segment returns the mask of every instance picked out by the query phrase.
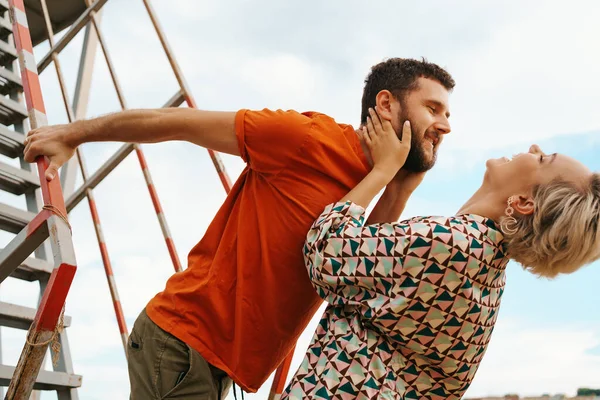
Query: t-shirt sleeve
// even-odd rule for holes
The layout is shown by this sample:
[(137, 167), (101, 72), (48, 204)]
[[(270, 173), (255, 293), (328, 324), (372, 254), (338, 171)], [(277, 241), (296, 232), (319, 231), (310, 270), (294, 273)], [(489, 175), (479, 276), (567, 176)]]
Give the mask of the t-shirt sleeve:
[(240, 154), (243, 159), (254, 171), (271, 174), (275, 174), (295, 161), (295, 159), (301, 157), (301, 150), (310, 136), (313, 123), (312, 119), (295, 111), (271, 110), (265, 109), (258, 111), (242, 109), (236, 113), (235, 128)]

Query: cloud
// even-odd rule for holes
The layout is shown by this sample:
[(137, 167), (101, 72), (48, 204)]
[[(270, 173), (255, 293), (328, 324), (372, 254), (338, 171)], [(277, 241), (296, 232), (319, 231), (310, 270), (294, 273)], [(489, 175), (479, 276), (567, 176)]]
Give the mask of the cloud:
[(581, 132), (599, 128), (600, 118), (596, 112), (599, 83), (591, 78), (600, 59), (594, 39), (600, 32), (599, 27), (592, 22), (600, 10), (600, 5), (593, 2), (579, 2), (567, 11), (560, 2), (546, 2), (535, 6), (535, 13), (525, 4), (525, 10), (517, 12), (513, 20), (495, 30), (489, 41), (473, 47), (470, 52), (460, 57), (454, 66), (457, 71), (457, 89), (452, 101), (457, 122), (450, 142), (460, 147), (494, 147), (508, 143), (539, 140), (556, 136), (560, 134)]
[(546, 326), (533, 325), (527, 318), (507, 319), (500, 317), (498, 321), (486, 354), (477, 373), (473, 383), (465, 397), (498, 396), (508, 393), (519, 393), (520, 396), (563, 393), (574, 396), (578, 387), (596, 387), (598, 383), (597, 377), (600, 376), (600, 355), (592, 353), (600, 343), (600, 326), (577, 324), (561, 326), (557, 323)]
[(270, 98), (281, 101), (288, 96), (296, 97), (300, 101), (306, 101), (314, 91), (315, 85), (317, 78), (316, 73), (309, 63), (291, 54), (278, 54), (278, 55), (267, 57), (258, 57), (248, 60), (242, 64), (240, 69), (244, 81), (248, 83), (254, 90), (261, 91)]

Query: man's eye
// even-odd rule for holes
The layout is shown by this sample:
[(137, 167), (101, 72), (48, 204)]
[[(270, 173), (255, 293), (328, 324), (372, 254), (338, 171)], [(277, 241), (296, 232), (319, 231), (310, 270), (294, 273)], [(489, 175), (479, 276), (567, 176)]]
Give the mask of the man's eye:
[(544, 155), (540, 155), (540, 160), (539, 158), (540, 163), (543, 163), (543, 159)]
[(435, 113), (435, 108), (431, 106), (428, 106), (429, 110), (433, 113)]

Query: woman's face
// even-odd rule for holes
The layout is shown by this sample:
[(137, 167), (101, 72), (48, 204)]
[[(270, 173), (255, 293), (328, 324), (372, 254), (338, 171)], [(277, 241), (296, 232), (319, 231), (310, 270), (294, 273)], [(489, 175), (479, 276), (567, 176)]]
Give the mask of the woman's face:
[(547, 183), (557, 178), (571, 181), (584, 187), (586, 181), (591, 175), (591, 171), (584, 165), (578, 161), (567, 156), (555, 153), (547, 156), (537, 145), (532, 145), (528, 152), (515, 155), (512, 159), (505, 158), (487, 160), (486, 165), (485, 183), (492, 186), (491, 190), (504, 194), (508, 197), (514, 195), (529, 195), (533, 187), (537, 185)]

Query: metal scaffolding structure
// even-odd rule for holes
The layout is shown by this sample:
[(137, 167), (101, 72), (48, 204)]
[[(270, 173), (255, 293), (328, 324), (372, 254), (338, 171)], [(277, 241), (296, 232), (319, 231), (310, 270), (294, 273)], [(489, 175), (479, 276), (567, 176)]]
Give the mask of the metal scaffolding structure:
[[(128, 333), (93, 191), (132, 151), (136, 153), (175, 272), (181, 271), (182, 267), (141, 146), (134, 143), (123, 144), (94, 174), (89, 176), (82, 151), (78, 149), (75, 157), (62, 167), (60, 180), (45, 181), (46, 159), (37, 160), (37, 175), (23, 159), (23, 139), (27, 131), (47, 124), (42, 94), (38, 77), (50, 64), (54, 66), (69, 123), (85, 117), (96, 49), (100, 45), (121, 109), (125, 110), (127, 105), (100, 27), (102, 8), (108, 0), (0, 0), (0, 154), (20, 160), (21, 169), (0, 162), (0, 189), (25, 198), (27, 211), (0, 203), (0, 229), (17, 235), (0, 253), (0, 283), (9, 277), (40, 283), (40, 296), (38, 310), (0, 302), (0, 325), (29, 331), (17, 367), (2, 365), (2, 354), (0, 346), (0, 387), (8, 386), (6, 399), (24, 399), (36, 397), (34, 390), (54, 390), (61, 400), (78, 399), (77, 389), (82, 383), (82, 377), (74, 373), (65, 327), (70, 326), (71, 318), (64, 315), (64, 304), (76, 270), (75, 251), (67, 216), (83, 199), (87, 199), (104, 267), (121, 339), (125, 348)], [(177, 92), (165, 102), (164, 107), (178, 107), (185, 102), (189, 108), (196, 108), (196, 104), (149, 0), (142, 1), (179, 86)], [(80, 31), (86, 28), (73, 102), (69, 97), (58, 55)], [(281, 396), (293, 355), (293, 351), (276, 372), (269, 399), (277, 399)], [(209, 153), (226, 193), (231, 190), (231, 181), (218, 154), (209, 149)], [(51, 48), (36, 66), (33, 47), (47, 40)], [(41, 369), (49, 346), (54, 368), (51, 372)], [(74, 181), (79, 170), (84, 183), (76, 190)], [(54, 41), (55, 31), (68, 29), (60, 40)]]

